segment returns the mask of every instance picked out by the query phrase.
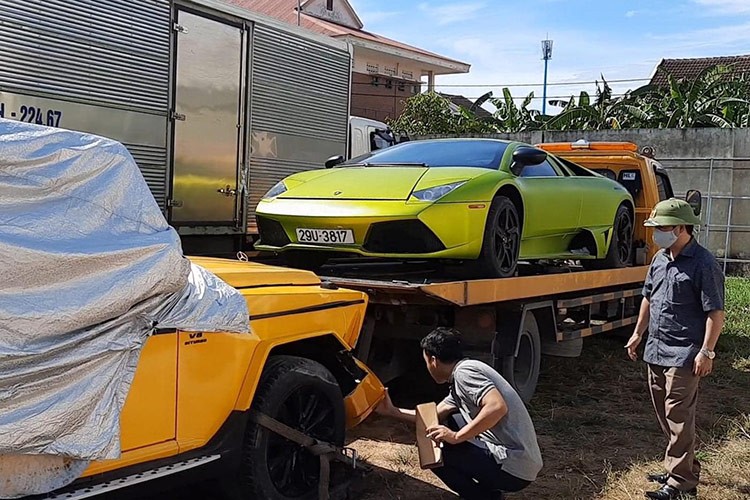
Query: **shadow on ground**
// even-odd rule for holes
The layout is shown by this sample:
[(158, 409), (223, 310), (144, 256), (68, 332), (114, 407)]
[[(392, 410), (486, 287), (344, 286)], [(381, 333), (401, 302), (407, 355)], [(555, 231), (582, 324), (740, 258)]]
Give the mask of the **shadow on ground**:
[(349, 498), (353, 500), (378, 500), (414, 498), (436, 500), (449, 500), (457, 498), (453, 494), (426, 480), (410, 476), (396, 470), (374, 466), (364, 481), (353, 483)]
[[(645, 364), (631, 362), (625, 357), (622, 334), (587, 339), (583, 355), (576, 359), (548, 358), (544, 360), (538, 391), (530, 407), (546, 466), (537, 481), (524, 491), (507, 496), (512, 499), (609, 499), (642, 498), (645, 490), (654, 488), (642, 478), (647, 469), (658, 467), (666, 442), (656, 422), (647, 389)], [(720, 450), (722, 441), (750, 408), (750, 340), (743, 334), (726, 333), (722, 341), (725, 354), (714, 375), (701, 384), (698, 422), (701, 454), (706, 465), (702, 499), (749, 498), (750, 477), (742, 478), (735, 474), (728, 481), (718, 469), (725, 466), (709, 459), (714, 453), (744, 457), (740, 439), (740, 450), (728, 454)], [(415, 477), (436, 485), (440, 484), (429, 472), (419, 470), (413, 431), (402, 424), (374, 417), (352, 433), (352, 442), (365, 459), (399, 473), (386, 483), (377, 475), (365, 478), (363, 491), (367, 492), (379, 487), (393, 496), (365, 496), (361, 498), (397, 498), (405, 500), (427, 498), (421, 490), (408, 486)], [(424, 385), (408, 380), (391, 388), (393, 399), (403, 404), (430, 400), (430, 392), (423, 389)], [(423, 387), (417, 395), (409, 391), (415, 387)], [(750, 455), (750, 435), (744, 443)]]

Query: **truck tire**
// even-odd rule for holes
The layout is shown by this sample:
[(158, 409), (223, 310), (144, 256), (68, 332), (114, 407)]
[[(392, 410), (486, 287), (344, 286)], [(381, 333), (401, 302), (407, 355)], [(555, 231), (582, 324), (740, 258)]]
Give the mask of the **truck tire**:
[(524, 402), (528, 403), (532, 398), (537, 386), (540, 371), (541, 359), (541, 344), (538, 324), (533, 313), (527, 311), (519, 335), (518, 354), (504, 357), (502, 361), (501, 371), (503, 376), (516, 390)]
[(596, 270), (627, 267), (632, 264), (634, 252), (633, 237), (633, 218), (629, 209), (624, 203), (618, 207), (613, 224), (613, 233), (608, 251), (604, 259), (598, 260), (581, 260), (581, 264), (585, 269)]
[[(325, 367), (312, 360), (291, 356), (274, 356), (269, 359), (264, 369), (251, 408), (322, 441), (342, 446), (345, 438), (345, 413), (343, 396), (335, 379)], [(243, 453), (234, 496), (245, 499), (252, 498), (278, 500), (318, 498), (319, 459), (300, 446), (250, 421), (246, 429)]]
[(481, 278), (503, 278), (515, 276), (517, 267), (520, 248), (522, 229), (521, 221), (516, 206), (507, 196), (499, 195), (493, 199), (490, 207), (484, 229), (482, 248), (478, 259), (469, 266), (471, 270)]

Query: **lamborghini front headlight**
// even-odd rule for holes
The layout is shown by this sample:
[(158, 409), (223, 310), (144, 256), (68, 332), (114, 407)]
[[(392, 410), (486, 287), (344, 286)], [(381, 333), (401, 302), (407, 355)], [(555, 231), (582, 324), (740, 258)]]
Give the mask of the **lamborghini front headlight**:
[(433, 202), (438, 200), (463, 185), (467, 181), (462, 181), (433, 187), (413, 192), (414, 197), (422, 201), (428, 201)]
[(266, 193), (263, 197), (263, 199), (269, 199), (277, 197), (287, 191), (287, 187), (284, 181), (280, 181)]

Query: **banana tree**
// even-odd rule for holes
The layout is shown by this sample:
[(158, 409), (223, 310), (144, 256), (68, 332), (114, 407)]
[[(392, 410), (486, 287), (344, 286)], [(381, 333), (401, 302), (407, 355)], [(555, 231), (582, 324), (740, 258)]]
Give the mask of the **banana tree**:
[(669, 90), (668, 98), (664, 102), (665, 113), (667, 120), (664, 126), (668, 128), (716, 127), (729, 128), (737, 125), (737, 120), (746, 113), (748, 100), (743, 97), (748, 95), (748, 86), (744, 79), (731, 79), (729, 67), (721, 65), (704, 70), (694, 79), (690, 81), (678, 80), (668, 74)]
[(498, 129), (504, 132), (513, 133), (531, 130), (537, 130), (541, 128), (543, 124), (543, 120), (539, 110), (528, 109), (534, 98), (534, 92), (529, 93), (518, 106), (516, 102), (508, 88), (503, 88), (503, 98), (491, 98), (490, 101), (497, 109), (493, 115), (493, 120)]
[(561, 112), (547, 123), (547, 128), (554, 130), (596, 130), (608, 128), (621, 128), (620, 123), (614, 111), (619, 101), (612, 98), (612, 90), (604, 79), (601, 87), (597, 81), (596, 98), (592, 101), (591, 96), (583, 90), (579, 95), (578, 102), (572, 96)]

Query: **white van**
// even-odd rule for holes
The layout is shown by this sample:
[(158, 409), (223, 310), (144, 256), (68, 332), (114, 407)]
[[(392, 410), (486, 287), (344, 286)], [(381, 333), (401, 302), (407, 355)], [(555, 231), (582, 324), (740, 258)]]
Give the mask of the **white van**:
[(392, 146), (397, 143), (395, 136), (389, 127), (384, 123), (370, 119), (361, 117), (351, 116), (349, 119), (350, 132), (349, 137), (349, 146), (347, 154), (347, 158), (352, 158), (360, 156), (376, 150)]

